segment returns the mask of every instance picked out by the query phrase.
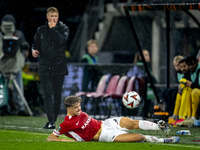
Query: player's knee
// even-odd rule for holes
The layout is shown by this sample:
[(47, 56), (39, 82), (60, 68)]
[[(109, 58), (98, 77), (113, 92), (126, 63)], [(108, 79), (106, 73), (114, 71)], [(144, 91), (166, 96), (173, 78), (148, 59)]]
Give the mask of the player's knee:
[(133, 129), (139, 129), (139, 121), (137, 120), (131, 120), (132, 128)]
[(145, 141), (145, 136), (141, 134), (139, 135), (141, 135), (140, 140), (141, 142)]
[(123, 128), (130, 129), (128, 130), (133, 129), (139, 129), (139, 121), (137, 120), (133, 120), (129, 118), (123, 117), (122, 117), (120, 121), (120, 126)]

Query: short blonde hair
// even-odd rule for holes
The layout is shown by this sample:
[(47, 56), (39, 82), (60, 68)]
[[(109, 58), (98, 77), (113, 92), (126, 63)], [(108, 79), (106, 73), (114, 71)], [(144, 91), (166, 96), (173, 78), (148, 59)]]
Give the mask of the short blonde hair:
[(178, 56), (175, 56), (173, 62), (178, 62), (183, 59), (184, 59), (184, 57), (180, 55), (176, 55)]
[(49, 7), (47, 10), (47, 14), (50, 12), (57, 12), (58, 14), (58, 9), (55, 7)]
[(98, 47), (98, 42), (96, 40), (92, 39), (90, 39), (89, 41), (88, 39), (87, 45), (86, 43), (87, 47), (91, 45), (92, 44), (96, 44)]

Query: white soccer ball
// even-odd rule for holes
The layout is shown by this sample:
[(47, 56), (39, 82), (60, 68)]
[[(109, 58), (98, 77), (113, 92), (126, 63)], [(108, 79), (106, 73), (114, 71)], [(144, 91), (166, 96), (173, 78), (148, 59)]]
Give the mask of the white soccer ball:
[(133, 109), (139, 106), (140, 104), (140, 97), (138, 93), (134, 91), (130, 91), (125, 93), (124, 94), (122, 100), (124, 106), (129, 109)]

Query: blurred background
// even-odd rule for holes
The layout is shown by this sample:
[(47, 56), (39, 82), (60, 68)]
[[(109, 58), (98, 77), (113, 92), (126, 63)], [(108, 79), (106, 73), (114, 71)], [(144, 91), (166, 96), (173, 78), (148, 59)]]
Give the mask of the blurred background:
[[(28, 0), (24, 1), (20, 0), (0, 0), (0, 19), (6, 14), (13, 14), (16, 20), (17, 29), (21, 30), (24, 34), (28, 43), (32, 45), (34, 36), (38, 27), (42, 25), (46, 22), (46, 11), (48, 7), (53, 6), (57, 7), (59, 11), (59, 19), (69, 27), (70, 31), (66, 52), (69, 63), (69, 74), (66, 78), (63, 87), (63, 98), (76, 93), (82, 91), (82, 86), (83, 71), (85, 64), (80, 63), (81, 57), (86, 53), (86, 44), (89, 39), (95, 39), (98, 43), (98, 47), (99, 49), (97, 55), (100, 63), (95, 66), (98, 71), (98, 79), (103, 75), (107, 74), (111, 77), (114, 75), (125, 75), (129, 78), (137, 74), (134, 70), (134, 62), (135, 54), (139, 52), (136, 42), (131, 30), (130, 26), (122, 6), (126, 4), (149, 3), (161, 4), (174, 3), (183, 3), (192, 2), (197, 3), (197, 0), (183, 1), (185, 0), (99, 0), (62, 0), (50, 1)], [(170, 52), (169, 63), (170, 69), (166, 71), (166, 12), (155, 10), (153, 11), (136, 11), (130, 12), (131, 17), (137, 33), (142, 49), (148, 50), (150, 58), (150, 67), (152, 71), (152, 74), (156, 81), (156, 86), (158, 89), (159, 98), (162, 99), (162, 93), (165, 88), (166, 90), (166, 77), (167, 71), (170, 72), (170, 86), (176, 86), (177, 83), (176, 74), (173, 64), (173, 58), (177, 55), (181, 55), (185, 56), (194, 55), (198, 53), (200, 45), (200, 33), (198, 24), (187, 14), (183, 11), (170, 11)], [(31, 107), (34, 110), (36, 115), (43, 113), (42, 104), (43, 95), (40, 87), (36, 84), (35, 90), (33, 84), (32, 84), (25, 87), (25, 96)], [(29, 55), (26, 59), (26, 68), (31, 72), (37, 73), (37, 59), (32, 57), (30, 47)], [(199, 10), (190, 10), (189, 12), (200, 22), (200, 14)], [(61, 114), (66, 112), (64, 107), (62, 104), (60, 112)], [(143, 77), (147, 75), (146, 74), (143, 67), (141, 73)], [(153, 105), (157, 102), (154, 97), (152, 101)], [(140, 113), (135, 113), (138, 115), (142, 115), (142, 107)], [(34, 93), (38, 93), (38, 96), (33, 98), (36, 94)], [(35, 109), (40, 106), (39, 110)], [(92, 106), (88, 106), (89, 110)], [(114, 111), (112, 115), (116, 115)]]

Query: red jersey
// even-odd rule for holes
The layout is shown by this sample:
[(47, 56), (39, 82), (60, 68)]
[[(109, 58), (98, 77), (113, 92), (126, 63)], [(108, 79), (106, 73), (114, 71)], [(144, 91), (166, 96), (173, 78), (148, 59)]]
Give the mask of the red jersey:
[(92, 118), (87, 114), (81, 111), (80, 115), (76, 116), (66, 116), (63, 123), (61, 123), (58, 129), (54, 130), (53, 134), (60, 136), (61, 134), (65, 134), (67, 136), (76, 140), (77, 141), (91, 141), (93, 137), (94, 137), (101, 127), (102, 122), (94, 119)]

